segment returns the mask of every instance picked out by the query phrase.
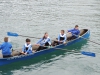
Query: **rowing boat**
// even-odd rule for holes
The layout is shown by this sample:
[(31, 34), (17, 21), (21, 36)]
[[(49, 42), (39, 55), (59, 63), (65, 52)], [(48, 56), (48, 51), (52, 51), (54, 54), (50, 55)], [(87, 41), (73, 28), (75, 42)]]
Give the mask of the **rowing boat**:
[[(41, 50), (32, 54), (24, 55), (19, 55), (21, 56), (17, 55), (13, 56), (14, 57), (4, 58), (0, 58), (0, 66), (6, 65), (12, 63), (20, 61), (23, 61), (29, 59), (34, 58), (41, 55), (52, 52), (56, 50), (56, 48), (63, 48), (76, 43), (77, 42), (81, 41), (85, 39), (88, 39), (90, 35), (90, 30), (86, 29), (81, 29), (80, 32), (80, 36), (82, 36), (75, 39), (69, 40), (68, 39), (66, 44), (61, 44), (54, 47), (51, 47), (47, 49), (43, 50)], [(67, 37), (68, 37), (68, 36), (67, 35)], [(70, 37), (69, 36), (69, 38), (70, 38)]]

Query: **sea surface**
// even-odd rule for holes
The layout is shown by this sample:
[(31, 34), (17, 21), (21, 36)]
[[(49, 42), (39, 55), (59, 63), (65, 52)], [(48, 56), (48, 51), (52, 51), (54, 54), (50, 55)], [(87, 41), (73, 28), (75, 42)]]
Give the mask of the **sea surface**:
[[(0, 0), (0, 45), (3, 41), (3, 39), (6, 35), (7, 37), (7, 32), (12, 32), (22, 35), (40, 38), (44, 35), (45, 32), (48, 32), (51, 39), (55, 39), (58, 35), (61, 32), (59, 31), (63, 29), (66, 31), (69, 29), (74, 28), (75, 25), (79, 25), (79, 29), (89, 29), (91, 34), (89, 40), (93, 41), (100, 44), (100, 0)], [(87, 40), (88, 41), (84, 40), (82, 42), (76, 43), (71, 46), (67, 47), (66, 50), (76, 50), (80, 52), (77, 53), (60, 50), (55, 51), (51, 53), (40, 56), (26, 61), (21, 62), (17, 62), (12, 64), (0, 67), (0, 75), (100, 75), (100, 45), (94, 43)], [(25, 39), (29, 37), (23, 37), (19, 36), (17, 37), (13, 37), (9, 36), (10, 40), (9, 40), (12, 44), (14, 49), (22, 48), (25, 42)], [(96, 54), (96, 57), (86, 56), (81, 54), (80, 51), (86, 51), (92, 52)], [(31, 38), (30, 37), (32, 45), (33, 44), (34, 44), (40, 39)]]

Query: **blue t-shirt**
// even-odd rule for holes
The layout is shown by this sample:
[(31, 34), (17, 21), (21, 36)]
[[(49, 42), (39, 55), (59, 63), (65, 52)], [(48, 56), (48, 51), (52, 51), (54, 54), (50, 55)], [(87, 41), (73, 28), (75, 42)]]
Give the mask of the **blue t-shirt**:
[(5, 55), (11, 55), (11, 50), (12, 46), (11, 43), (7, 42), (5, 42), (0, 45), (0, 50), (2, 50), (2, 54)]
[(77, 29), (74, 28), (67, 31), (72, 33), (72, 37), (73, 36), (79, 37), (78, 36), (80, 33), (81, 32)]

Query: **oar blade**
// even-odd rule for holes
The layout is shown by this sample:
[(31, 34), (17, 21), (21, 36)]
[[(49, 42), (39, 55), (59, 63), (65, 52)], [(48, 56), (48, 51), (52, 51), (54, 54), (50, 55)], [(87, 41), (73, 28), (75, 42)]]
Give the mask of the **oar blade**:
[(82, 51), (81, 54), (89, 56), (96, 57), (95, 53)]
[(7, 32), (7, 35), (10, 36), (15, 36), (15, 37), (19, 36), (17, 33)]

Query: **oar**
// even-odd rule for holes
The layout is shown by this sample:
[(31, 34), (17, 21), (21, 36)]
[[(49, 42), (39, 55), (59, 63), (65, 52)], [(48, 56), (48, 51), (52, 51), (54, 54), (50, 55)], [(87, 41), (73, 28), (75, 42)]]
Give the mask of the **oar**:
[(100, 45), (99, 43), (93, 41), (88, 39), (81, 36), (79, 37), (89, 41), (94, 43)]
[[(83, 40), (87, 40), (96, 44), (100, 45), (99, 43), (93, 41), (88, 39), (89, 38), (85, 38), (81, 36), (78, 37), (85, 39)], [(77, 37), (79, 35), (73, 34), (74, 35)]]
[[(81, 54), (93, 57), (96, 57), (96, 54), (92, 52), (80, 51)], [(65, 49), (60, 48), (56, 48), (54, 49), (61, 50), (73, 52), (80, 52), (78, 51), (73, 51)]]
[(16, 36), (26, 37), (33, 38), (40, 39), (40, 38), (27, 36), (21, 35), (17, 34), (19, 33), (7, 32), (8, 37), (9, 36), (11, 36), (18, 37)]

